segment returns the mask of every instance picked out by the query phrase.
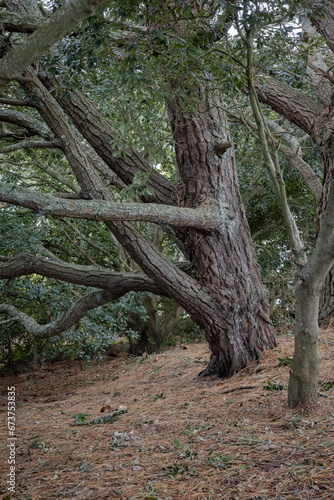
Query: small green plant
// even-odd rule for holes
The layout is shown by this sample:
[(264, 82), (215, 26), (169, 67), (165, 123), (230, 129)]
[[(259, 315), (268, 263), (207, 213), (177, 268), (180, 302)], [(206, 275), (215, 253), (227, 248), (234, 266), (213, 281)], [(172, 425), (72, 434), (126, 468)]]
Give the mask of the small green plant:
[(76, 423), (80, 422), (84, 422), (86, 421), (86, 417), (90, 415), (91, 414), (88, 414), (78, 413), (74, 415), (74, 418)]
[(279, 367), (283, 366), (287, 366), (291, 365), (292, 357), (287, 356), (284, 358), (277, 358), (279, 362), (277, 366)]
[(154, 191), (151, 187), (147, 186), (147, 184), (149, 173), (138, 172), (134, 175), (133, 180), (131, 185), (123, 189), (121, 192), (120, 202), (127, 201), (139, 201), (142, 196), (146, 198), (150, 196), (154, 196)]
[(332, 380), (325, 381), (321, 380), (320, 383), (324, 391), (328, 391), (332, 389), (334, 386), (334, 381)]
[(175, 437), (174, 444), (176, 448), (180, 448), (181, 444), (179, 440), (176, 438)]
[(263, 387), (264, 390), (273, 391), (279, 391), (284, 389), (284, 385), (282, 382), (278, 381), (273, 381), (275, 382), (268, 381)]
[(164, 393), (163, 392), (157, 395), (153, 398), (153, 401), (156, 401), (160, 399), (165, 399)]
[(218, 455), (212, 456), (213, 452), (212, 448), (208, 454), (207, 460), (209, 464), (214, 466), (220, 469), (225, 469), (230, 467), (233, 466), (233, 456), (229, 454), (225, 456), (221, 453), (216, 454)]
[(113, 395), (113, 397), (116, 397), (121, 395), (121, 392), (117, 391), (115, 391)]

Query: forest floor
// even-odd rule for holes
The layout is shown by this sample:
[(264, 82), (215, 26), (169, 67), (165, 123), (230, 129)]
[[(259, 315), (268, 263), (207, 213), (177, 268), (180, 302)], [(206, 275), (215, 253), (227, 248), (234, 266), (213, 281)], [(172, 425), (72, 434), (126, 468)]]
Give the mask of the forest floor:
[[(160, 354), (146, 357), (129, 357), (121, 353), (115, 358), (91, 365), (82, 371), (78, 362), (60, 362), (14, 376), (7, 373), (0, 378), (2, 407), (0, 431), (2, 445), (0, 498), (7, 493), (8, 466), (7, 387), (16, 386), (16, 492), (12, 498), (23, 500), (75, 499), (86, 500), (118, 499), (253, 500), (283, 500), (334, 499), (334, 372), (334, 330), (323, 331), (320, 343), (322, 362), (319, 403), (306, 409), (294, 411), (287, 408), (288, 365), (279, 366), (279, 361), (293, 354), (293, 339), (291, 335), (279, 336), (279, 347), (264, 354), (260, 360), (228, 380), (196, 379), (196, 375), (204, 368), (209, 358), (208, 345), (203, 342), (169, 348)], [(117, 410), (121, 412), (114, 422), (80, 425)]]

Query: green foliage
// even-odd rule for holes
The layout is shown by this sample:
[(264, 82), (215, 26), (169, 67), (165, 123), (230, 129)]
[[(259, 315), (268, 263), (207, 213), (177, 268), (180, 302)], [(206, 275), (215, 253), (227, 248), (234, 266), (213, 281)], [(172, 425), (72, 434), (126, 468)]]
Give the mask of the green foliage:
[(292, 357), (286, 356), (288, 357), (282, 358), (277, 358), (279, 362), (277, 366), (279, 367), (283, 366), (287, 366), (291, 365)]
[(225, 469), (226, 469), (233, 466), (234, 464), (233, 460), (233, 456), (229, 454), (227, 455), (222, 454), (224, 453), (219, 453), (214, 456), (213, 455), (213, 449), (209, 451), (207, 460), (210, 465), (215, 466), (218, 470)]
[[(189, 98), (190, 90), (202, 85), (223, 91), (229, 116), (232, 121), (231, 134), (235, 143), (240, 184), (264, 282), (270, 290), (272, 317), (277, 323), (293, 316), (294, 260), (289, 248), (280, 210), (265, 167), (256, 134), (242, 124), (242, 117), (253, 118), (249, 111), (248, 97), (242, 94), (246, 83), (244, 29), (253, 28), (255, 35), (255, 65), (257, 73), (264, 72), (314, 98), (314, 87), (310, 85), (306, 64), (307, 56), (323, 44), (319, 37), (304, 43), (296, 18), (305, 2), (289, 1), (250, 2), (204, 1), (197, 16), (184, 1), (176, 1), (173, 6), (177, 31), (165, 22), (170, 16), (169, 6), (151, 0), (147, 2), (115, 0), (104, 13), (91, 16), (43, 58), (44, 70), (61, 77), (62, 85), (55, 92), (65, 93), (78, 88), (89, 94), (117, 131), (113, 144), (116, 157), (124, 157), (128, 151), (136, 150), (153, 166), (173, 181), (179, 181), (171, 132), (165, 105), (166, 100), (178, 99), (191, 112), (196, 104)], [(8, 208), (0, 211), (0, 255), (9, 257), (23, 251), (36, 255), (49, 256), (78, 265), (93, 264), (116, 270), (135, 267), (129, 258), (121, 253), (104, 225), (96, 222), (72, 220), (66, 222), (22, 209)], [(101, 354), (118, 337), (137, 338), (138, 332), (129, 326), (128, 317), (132, 313), (145, 322), (148, 318), (142, 294), (129, 294), (116, 303), (91, 312), (77, 325), (61, 337), (37, 342), (17, 324), (9, 323), (0, 329), (0, 346), (5, 354), (0, 360), (14, 362), (34, 357), (53, 359), (65, 356), (88, 360)], [(0, 300), (11, 303), (44, 325), (63, 314), (84, 292), (83, 288), (32, 275), (3, 284), (0, 290)], [(1, 165), (1, 180), (32, 188), (36, 186), (43, 192), (72, 192), (76, 182), (61, 152), (40, 150), (34, 155), (19, 151), (9, 154)], [(316, 205), (300, 174), (290, 166), (285, 157), (279, 153), (289, 204), (308, 248), (312, 249), (315, 238)], [(274, 121), (291, 135), (301, 140), (304, 158), (321, 178), (320, 162), (311, 140), (304, 137), (302, 132), (263, 107), (265, 119)], [(121, 201), (148, 199), (155, 194), (147, 185), (147, 174), (137, 172), (131, 185), (122, 190), (113, 189), (113, 194)], [(201, 338), (200, 328), (185, 314), (168, 340), (168, 345)], [(180, 251), (166, 236), (161, 244), (164, 255), (174, 261), (179, 260)], [(152, 231), (148, 224), (139, 224), (140, 230), (151, 240)], [(23, 133), (17, 125), (6, 124), (12, 134)], [(64, 1), (56, 0), (47, 3), (55, 11)], [(22, 92), (11, 85), (12, 94), (22, 98)], [(37, 111), (29, 108), (26, 113), (38, 119)], [(166, 85), (167, 80), (182, 83), (171, 88)], [(162, 319), (164, 305), (161, 300), (159, 314)], [(0, 137), (1, 146), (7, 145), (6, 138)], [(52, 173), (44, 167), (52, 167)]]
[(329, 380), (327, 381), (321, 380), (320, 383), (322, 387), (323, 390), (327, 391), (331, 390), (334, 386), (334, 382), (333, 380)]
[(73, 416), (73, 419), (74, 417), (76, 423), (79, 422), (84, 422), (86, 421), (86, 417), (90, 415), (91, 414), (78, 413)]
[(279, 391), (284, 389), (284, 385), (282, 382), (278, 381), (268, 381), (263, 387), (264, 390), (271, 391)]
[(147, 185), (147, 180), (150, 173), (137, 172), (134, 177), (131, 185), (122, 190), (120, 199), (121, 203), (123, 200), (132, 201), (132, 200), (139, 201), (141, 197), (146, 198), (154, 195), (154, 190)]

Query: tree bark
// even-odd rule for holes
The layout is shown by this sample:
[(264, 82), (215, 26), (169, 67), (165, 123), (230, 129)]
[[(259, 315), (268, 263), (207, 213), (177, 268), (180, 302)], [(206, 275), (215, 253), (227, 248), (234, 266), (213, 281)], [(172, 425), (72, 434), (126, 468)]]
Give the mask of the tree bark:
[(28, 189), (17, 187), (13, 184), (8, 184), (0, 189), (0, 201), (6, 202), (35, 210), (41, 215), (50, 215), (99, 221), (116, 220), (124, 220), (145, 221), (184, 227), (194, 227), (205, 230), (212, 231), (220, 224), (220, 214), (214, 207), (206, 206), (194, 208), (178, 207), (167, 205), (135, 203), (136, 202), (120, 203), (109, 203), (105, 201), (91, 200), (68, 200), (57, 196), (57, 193), (51, 194), (44, 194), (33, 192)]
[(170, 90), (176, 94), (168, 101), (168, 108), (175, 145), (178, 168), (182, 182), (180, 193), (182, 206), (195, 207), (201, 204), (217, 206), (221, 214), (220, 228), (210, 234), (190, 229), (187, 234), (187, 244), (198, 282), (208, 289), (215, 305), (215, 311), (210, 324), (205, 323), (205, 330), (212, 354), (209, 365), (201, 375), (217, 374), (224, 377), (229, 376), (260, 356), (263, 351), (276, 345), (270, 322), (267, 293), (262, 284), (248, 225), (240, 195), (233, 149), (229, 148), (220, 155), (221, 145), (230, 142), (228, 126), (220, 96), (208, 95), (202, 87), (195, 86), (188, 91), (192, 98), (191, 106), (196, 106), (196, 111), (188, 111), (177, 97), (177, 88)]
[(318, 325), (319, 291), (320, 289), (300, 280), (296, 288), (295, 342), (293, 359), (291, 365), (288, 389), (288, 403), (290, 407), (296, 407), (300, 405), (308, 405), (316, 402), (318, 398), (318, 387), (320, 363), (320, 357), (318, 349), (318, 335), (319, 329)]

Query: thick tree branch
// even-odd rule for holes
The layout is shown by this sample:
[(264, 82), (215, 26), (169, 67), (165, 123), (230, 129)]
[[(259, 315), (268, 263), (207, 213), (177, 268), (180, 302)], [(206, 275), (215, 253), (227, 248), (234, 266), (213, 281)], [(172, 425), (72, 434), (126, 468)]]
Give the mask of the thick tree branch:
[(61, 147), (61, 143), (56, 138), (55, 140), (47, 141), (39, 140), (41, 141), (35, 140), (29, 140), (23, 141), (7, 146), (0, 148), (0, 153), (7, 153), (15, 151), (22, 149), (36, 149), (55, 148), (59, 148)]
[(312, 23), (315, 27), (318, 32), (322, 35), (330, 49), (334, 54), (334, 29), (333, 31), (334, 23), (334, 6), (332, 1), (314, 0), (308, 0), (308, 6), (311, 10), (308, 16)]
[(323, 110), (323, 109), (312, 100), (301, 92), (271, 77), (262, 75), (254, 81), (254, 86), (259, 100), (269, 106), (279, 114), (293, 123), (303, 130), (312, 137), (315, 142), (317, 142), (317, 134), (315, 129), (315, 125)]
[(8, 184), (0, 188), (0, 201), (36, 210), (39, 214), (102, 221), (129, 221), (133, 220), (138, 221), (147, 221), (157, 223), (161, 223), (184, 227), (193, 227), (205, 230), (213, 230), (217, 228), (220, 222), (220, 216), (219, 211), (211, 207), (186, 208), (167, 205), (135, 203), (110, 203), (105, 201), (93, 200), (73, 200), (59, 199), (52, 195), (35, 192), (28, 189), (17, 187), (11, 184)]
[(41, 23), (41, 20), (35, 16), (27, 14), (14, 13), (6, 11), (1, 13), (1, 21), (2, 25), (5, 30), (10, 32), (31, 33), (35, 31)]
[(63, 262), (59, 260), (55, 261), (41, 257), (34, 256), (26, 253), (22, 253), (8, 259), (0, 264), (0, 279), (12, 279), (24, 275), (35, 274), (79, 285), (94, 287), (110, 291), (123, 291), (123, 293), (130, 291), (148, 291), (157, 294), (162, 294), (161, 290), (155, 285), (154, 281), (141, 272), (127, 273), (118, 273), (102, 267), (96, 266), (82, 266)]
[(106, 6), (111, 0), (72, 0), (64, 3), (53, 15), (43, 21), (33, 34), (29, 36), (27, 40), (13, 48), (10, 52), (3, 57), (0, 62), (0, 86), (6, 85), (11, 80), (16, 79), (20, 79), (23, 71), (39, 58), (66, 34), (70, 32), (82, 21), (88, 17), (97, 10)]
[(36, 18), (43, 18), (42, 12), (38, 6), (36, 0), (4, 0), (3, 4), (4, 3), (7, 9), (11, 12), (15, 12), (20, 14), (31, 15), (36, 16)]
[(34, 107), (34, 103), (28, 99), (20, 99), (10, 98), (0, 97), (0, 104), (6, 105), (17, 106), (30, 107)]
[(0, 121), (10, 123), (24, 127), (33, 133), (39, 135), (45, 139), (52, 139), (53, 135), (48, 127), (44, 123), (29, 115), (18, 111), (0, 108)]
[(5, 304), (0, 304), (0, 313), (5, 314), (9, 316), (24, 326), (27, 332), (39, 338), (49, 338), (60, 334), (66, 331), (73, 326), (91, 310), (106, 304), (111, 301), (120, 298), (126, 291), (120, 289), (116, 291), (97, 290), (82, 297), (72, 305), (70, 309), (66, 313), (56, 320), (46, 325), (41, 325), (33, 318), (19, 310), (14, 306)]

